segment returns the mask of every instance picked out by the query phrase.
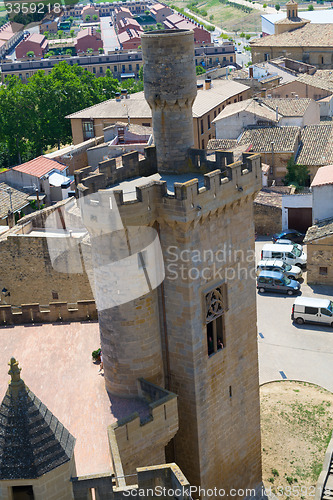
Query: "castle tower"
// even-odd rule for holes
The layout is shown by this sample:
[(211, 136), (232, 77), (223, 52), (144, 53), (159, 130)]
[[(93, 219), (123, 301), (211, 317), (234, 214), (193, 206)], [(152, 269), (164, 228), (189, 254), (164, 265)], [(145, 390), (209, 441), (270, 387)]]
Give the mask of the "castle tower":
[[(123, 168), (117, 168), (113, 159), (101, 162), (98, 172), (79, 171), (76, 175), (78, 191), (83, 199), (83, 212), (98, 209), (107, 218), (109, 199), (113, 195), (124, 227), (156, 228), (163, 253), (166, 277), (160, 287), (147, 291), (143, 287), (141, 297), (99, 312), (103, 354), (107, 353), (105, 376), (106, 387), (114, 390), (114, 376), (121, 394), (134, 394), (135, 376), (150, 377), (151, 382), (164, 376), (166, 388), (178, 395), (179, 430), (166, 451), (166, 460), (176, 462), (190, 483), (207, 490), (201, 492), (201, 499), (213, 498), (208, 488), (217, 488), (216, 499), (225, 496), (244, 499), (245, 493), (235, 494), (235, 490), (256, 488), (261, 482), (261, 454), (254, 248), (253, 200), (261, 187), (261, 161), (259, 155), (244, 154), (243, 160), (233, 163), (229, 154), (217, 152), (215, 162), (207, 160), (206, 151), (189, 148), (193, 131), (189, 115), (194, 95), (192, 76), (194, 69), (193, 32), (164, 31), (142, 35), (146, 94), (152, 108), (157, 161), (154, 157), (154, 148), (147, 148), (144, 161), (133, 153), (123, 157)], [(98, 241), (98, 230), (89, 213), (86, 221), (90, 235), (96, 231), (96, 257), (105, 243)], [(182, 84), (178, 92), (179, 60), (189, 62), (181, 67), (187, 83)], [(108, 288), (101, 272), (95, 285), (103, 291)], [(123, 279), (130, 291), (132, 273), (123, 272)], [(175, 135), (173, 129), (181, 121), (181, 127)], [(159, 97), (171, 94), (173, 99)], [(131, 179), (130, 191), (126, 180)], [(137, 245), (138, 253), (144, 245)], [(187, 174), (179, 177), (174, 172)], [(123, 381), (116, 373), (123, 374)]]
[(9, 386), (0, 407), (0, 499), (5, 500), (13, 500), (24, 498), (34, 498), (34, 500), (70, 500), (74, 499), (70, 478), (76, 475), (75, 469), (74, 452), (75, 439), (56, 418), (26, 386), (20, 376), (20, 369), (15, 358), (11, 358), (9, 372), (11, 379)]
[(180, 173), (187, 169), (186, 157), (188, 149), (194, 145), (192, 106), (197, 93), (196, 77), (194, 61), (194, 35), (192, 31), (184, 30), (166, 30), (153, 33), (143, 33), (141, 37), (144, 65), (144, 89), (145, 97), (152, 111), (152, 123), (157, 153), (158, 172), (175, 172)]

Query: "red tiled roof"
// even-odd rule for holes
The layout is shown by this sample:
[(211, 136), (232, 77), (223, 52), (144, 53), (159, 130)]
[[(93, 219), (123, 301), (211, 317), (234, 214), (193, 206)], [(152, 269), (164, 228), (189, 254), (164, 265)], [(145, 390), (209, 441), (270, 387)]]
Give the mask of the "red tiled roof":
[(43, 156), (39, 156), (39, 157), (12, 168), (14, 170), (31, 175), (37, 177), (42, 177), (51, 171), (55, 169), (61, 171), (67, 168), (58, 162), (47, 158)]
[(327, 184), (333, 184), (333, 165), (330, 165), (319, 168), (312, 182), (311, 187), (324, 185)]
[(39, 44), (42, 45), (45, 40), (46, 40), (44, 35), (35, 33), (34, 33), (29, 36), (28, 40)]

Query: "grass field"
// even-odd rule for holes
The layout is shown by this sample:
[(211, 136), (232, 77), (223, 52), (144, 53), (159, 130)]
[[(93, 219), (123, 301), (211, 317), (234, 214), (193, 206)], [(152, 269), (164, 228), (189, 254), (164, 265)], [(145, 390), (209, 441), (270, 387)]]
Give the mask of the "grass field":
[[(237, 31), (254, 32), (261, 32), (261, 22), (260, 11), (253, 9), (251, 13), (247, 13), (231, 6), (224, 5), (217, 0), (207, 0), (197, 4), (197, 8), (204, 9), (207, 11), (207, 17), (199, 16), (204, 18), (208, 23), (212, 23), (226, 31), (231, 32)], [(176, 1), (168, 0), (168, 3), (174, 5), (179, 8), (186, 8), (187, 2), (181, 1)]]

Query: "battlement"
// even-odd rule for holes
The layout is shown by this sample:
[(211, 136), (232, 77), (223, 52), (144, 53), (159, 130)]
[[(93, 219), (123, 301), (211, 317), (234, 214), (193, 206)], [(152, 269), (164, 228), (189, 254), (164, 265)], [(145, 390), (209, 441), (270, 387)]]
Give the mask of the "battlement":
[[(145, 151), (145, 158), (140, 160), (137, 152), (122, 156), (122, 166), (117, 168), (115, 159), (105, 161), (100, 164), (98, 170), (92, 173), (90, 167), (77, 171), (75, 176), (78, 196), (84, 196), (98, 192), (99, 202), (103, 205), (102, 197), (109, 197), (111, 188), (119, 207), (139, 202), (147, 205), (147, 210), (152, 210), (152, 206), (161, 201), (165, 207), (179, 205), (189, 209), (202, 205), (217, 198), (226, 204), (236, 201), (246, 194), (251, 194), (261, 189), (261, 160), (259, 154), (243, 153), (242, 161), (234, 162), (233, 153), (229, 152), (216, 151), (215, 161), (208, 160), (206, 150), (190, 149), (188, 153), (188, 163), (191, 171), (185, 175), (188, 180), (184, 182), (177, 182), (177, 178), (183, 179), (184, 175), (164, 174), (157, 173), (155, 158), (156, 152), (155, 147), (147, 147)], [(123, 183), (125, 181), (131, 182), (132, 187), (130, 193)], [(138, 177), (138, 186), (134, 177)], [(147, 176), (147, 184), (143, 182)]]
[[(150, 417), (142, 421), (137, 412), (124, 419), (108, 427), (108, 433), (111, 456), (118, 487), (122, 487), (134, 481), (131, 475), (135, 474), (137, 464), (148, 465), (160, 464), (165, 462), (164, 452), (164, 448), (167, 444), (174, 436), (178, 429), (178, 419), (177, 398), (176, 394), (172, 393), (141, 378), (138, 381), (138, 388), (139, 396), (146, 400), (148, 404)], [(128, 481), (124, 481), (124, 476), (128, 476)]]
[(21, 306), (1, 305), (0, 308), (0, 325), (17, 325), (33, 323), (46, 323), (66, 321), (82, 321), (97, 320), (97, 314), (96, 305), (94, 300), (82, 300), (72, 304), (64, 302), (52, 302), (47, 305), (33, 304), (22, 304)]

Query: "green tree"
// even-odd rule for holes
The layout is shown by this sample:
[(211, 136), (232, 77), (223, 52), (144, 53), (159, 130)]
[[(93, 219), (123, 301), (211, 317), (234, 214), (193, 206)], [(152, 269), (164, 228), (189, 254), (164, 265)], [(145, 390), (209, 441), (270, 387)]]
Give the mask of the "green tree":
[(198, 65), (197, 67), (196, 65), (196, 75), (200, 75), (206, 73), (206, 71), (203, 67)]
[(308, 6), (307, 10), (309, 11), (313, 11), (314, 9), (313, 5), (312, 4)]
[(98, 17), (95, 13), (92, 18), (93, 18), (94, 21), (97, 21), (98, 19)]
[(72, 24), (74, 20), (74, 18), (75, 17), (71, 16), (69, 18), (70, 23)]
[(279, 11), (280, 9), (280, 5), (277, 3), (275, 6), (276, 11)]
[(103, 54), (104, 52), (104, 48), (102, 47), (100, 47), (98, 48), (99, 54)]
[(303, 165), (296, 165), (295, 161), (293, 157), (288, 160), (287, 167), (287, 174), (283, 180), (286, 186), (292, 184), (298, 187), (303, 187), (307, 185), (310, 173), (307, 167)]
[(150, 11), (149, 10), (145, 10), (144, 13), (147, 17), (148, 16), (150, 15)]
[(61, 39), (64, 33), (63, 30), (59, 30), (58, 32), (58, 36), (60, 40)]
[(68, 55), (72, 55), (72, 50), (69, 48), (68, 48), (65, 53)]
[(28, 56), (26, 57), (33, 58), (35, 55), (36, 54), (32, 51), (28, 51), (26, 55)]
[(263, 5), (264, 10), (267, 6), (267, 4), (265, 2)]
[(75, 33), (75, 30), (73, 29), (72, 28), (69, 32), (71, 38), (73, 38)]
[(241, 38), (245, 38), (245, 33), (243, 32), (241, 32), (240, 35)]
[(27, 89), (27, 85), (24, 85), (18, 77), (11, 76), (6, 78), (5, 85), (0, 86), (0, 138), (2, 145), (0, 149), (7, 152), (7, 162), (10, 165), (20, 163), (25, 158), (25, 154), (29, 150), (29, 146), (25, 141), (26, 133), (34, 127), (32, 110), (35, 105), (30, 101)]
[(250, 40), (251, 36), (252, 35), (246, 34), (245, 38), (247, 39), (245, 40)]
[(92, 54), (93, 53), (93, 49), (92, 48), (88, 48), (86, 51), (87, 54)]
[(44, 31), (43, 35), (44, 35), (46, 39), (49, 37), (49, 31)]
[(91, 18), (91, 16), (90, 15), (86, 15), (85, 18), (85, 22), (89, 22)]
[(143, 66), (141, 66), (139, 70), (139, 80), (143, 82)]

